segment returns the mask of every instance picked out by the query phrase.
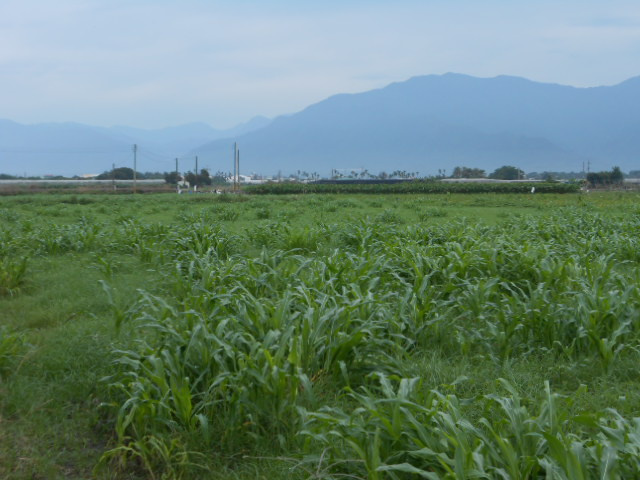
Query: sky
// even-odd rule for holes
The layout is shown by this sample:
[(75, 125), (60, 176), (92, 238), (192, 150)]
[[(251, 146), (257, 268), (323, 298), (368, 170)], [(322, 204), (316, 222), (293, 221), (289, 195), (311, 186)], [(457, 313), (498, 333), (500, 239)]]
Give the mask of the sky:
[(295, 112), (335, 94), (361, 92), (420, 75), (454, 72), (483, 77), (505, 74), (525, 77), (531, 80), (585, 87), (616, 84), (640, 74), (640, 3), (636, 0), (555, 0), (420, 0), (227, 1), (199, 0), (0, 0), (0, 117), (27, 124), (70, 121), (102, 126), (121, 125), (156, 128), (198, 121), (225, 129), (258, 115), (272, 117)]

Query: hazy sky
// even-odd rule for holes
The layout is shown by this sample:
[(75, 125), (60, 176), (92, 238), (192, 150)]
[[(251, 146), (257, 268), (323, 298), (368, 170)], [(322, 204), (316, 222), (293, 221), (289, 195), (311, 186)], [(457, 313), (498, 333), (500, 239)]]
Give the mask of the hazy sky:
[(563, 1), (529, 0), (419, 0), (227, 1), (201, 0), (0, 0), (0, 117), (26, 123), (73, 121), (105, 126), (119, 124), (153, 128), (201, 120), (219, 128), (228, 127), (257, 115), (273, 116), (294, 112), (336, 93), (364, 91), (419, 75), (455, 72), (487, 77), (502, 74), (522, 76), (535, 80), (581, 86), (611, 85), (640, 74), (640, 2), (636, 0)]

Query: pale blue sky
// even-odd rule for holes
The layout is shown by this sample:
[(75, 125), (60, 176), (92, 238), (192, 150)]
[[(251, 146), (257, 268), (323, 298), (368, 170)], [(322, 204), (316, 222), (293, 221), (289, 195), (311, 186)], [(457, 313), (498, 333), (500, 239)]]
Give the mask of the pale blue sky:
[(364, 91), (418, 75), (456, 72), (485, 77), (506, 74), (526, 77), (533, 80), (581, 86), (611, 85), (640, 74), (640, 1), (564, 1), (427, 1), (306, 1), (105, 0), (0, 0), (0, 117), (26, 123), (53, 121), (74, 121), (98, 125), (124, 124), (141, 127), (159, 127), (202, 120), (222, 129), (260, 114), (270, 117), (296, 111), (336, 93)]

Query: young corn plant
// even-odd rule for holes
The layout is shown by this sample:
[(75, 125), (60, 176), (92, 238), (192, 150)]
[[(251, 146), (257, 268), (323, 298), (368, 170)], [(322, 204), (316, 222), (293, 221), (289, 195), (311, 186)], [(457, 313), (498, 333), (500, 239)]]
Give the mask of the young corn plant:
[(15, 259), (8, 256), (4, 256), (0, 258), (0, 296), (12, 296), (18, 294), (22, 286), (24, 285), (27, 268), (27, 258)]
[[(514, 388), (504, 380), (499, 380), (507, 392), (507, 396), (489, 395), (471, 400), (460, 400), (456, 396), (422, 391), (418, 379), (391, 379), (378, 374), (379, 388), (347, 392), (354, 405), (351, 411), (330, 407), (306, 414), (306, 427), (301, 432), (308, 450), (322, 449), (328, 463), (339, 466), (334, 478), (343, 475), (380, 479), (428, 478), (432, 479), (487, 478), (507, 478), (511, 479), (548, 478), (571, 479), (621, 478), (638, 467), (638, 428), (640, 419), (629, 422), (612, 411), (601, 414), (571, 414), (571, 401), (551, 392), (547, 382), (544, 389), (545, 394), (538, 407), (538, 413), (532, 415)], [(482, 407), (482, 416), (468, 416), (471, 406)]]

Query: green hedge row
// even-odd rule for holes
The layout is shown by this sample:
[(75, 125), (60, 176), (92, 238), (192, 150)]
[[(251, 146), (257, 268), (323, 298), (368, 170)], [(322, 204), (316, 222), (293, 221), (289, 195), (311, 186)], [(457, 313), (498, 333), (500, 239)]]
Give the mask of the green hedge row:
[(403, 183), (383, 184), (337, 184), (269, 183), (258, 185), (251, 185), (244, 187), (244, 192), (252, 194), (293, 194), (312, 193), (316, 194), (329, 193), (393, 194), (412, 193), (438, 194), (447, 193), (529, 193), (535, 187), (535, 193), (573, 193), (579, 191), (579, 184), (549, 183), (449, 183), (434, 181), (412, 181)]

